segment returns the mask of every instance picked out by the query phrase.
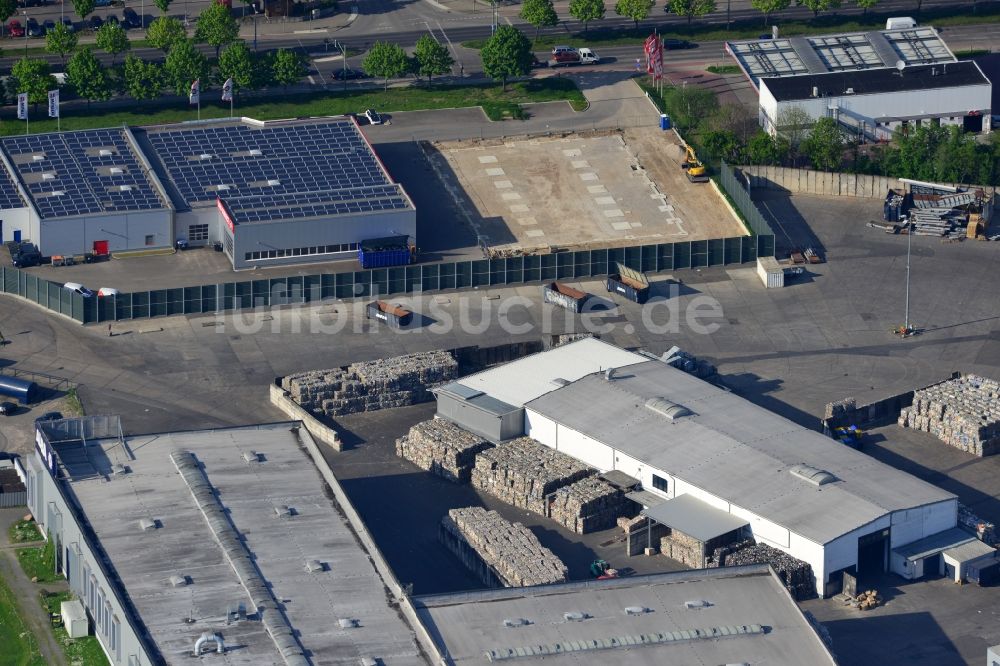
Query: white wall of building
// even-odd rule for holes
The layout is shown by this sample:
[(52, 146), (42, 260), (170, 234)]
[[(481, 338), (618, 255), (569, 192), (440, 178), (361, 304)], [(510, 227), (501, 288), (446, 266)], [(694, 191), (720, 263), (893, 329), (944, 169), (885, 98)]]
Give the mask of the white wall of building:
[(792, 107), (803, 108), (813, 120), (838, 114), (846, 124), (856, 126), (862, 118), (873, 128), (878, 122), (890, 134), (902, 124), (893, 118), (939, 118), (942, 125), (952, 124), (961, 125), (965, 114), (971, 111), (983, 112), (983, 132), (990, 132), (991, 86), (986, 84), (938, 89), (895, 92), (888, 94), (842, 95), (778, 102), (767, 88), (766, 82), (761, 80), (759, 96), (759, 114), (762, 127), (770, 133), (775, 134), (775, 123), (785, 109)]
[(109, 252), (173, 246), (172, 218), (173, 211), (164, 210), (106, 214), (55, 219), (41, 219), (38, 243), (43, 256), (80, 254), (94, 251), (94, 241), (108, 241)]
[(897, 511), (892, 514), (892, 527), (890, 548), (895, 548), (905, 545), (955, 526), (957, 519), (957, 506), (958, 500), (954, 499), (904, 511)]
[(28, 207), (0, 211), (0, 242), (4, 243), (14, 241), (15, 231), (20, 231), (22, 241), (29, 241), (37, 245), (37, 237), (38, 233), (37, 218)]

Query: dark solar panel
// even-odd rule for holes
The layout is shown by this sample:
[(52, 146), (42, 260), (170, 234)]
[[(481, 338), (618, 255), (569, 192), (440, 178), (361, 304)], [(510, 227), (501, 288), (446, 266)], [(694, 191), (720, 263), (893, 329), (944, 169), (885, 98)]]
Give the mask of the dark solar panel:
[[(256, 128), (243, 125), (150, 132), (149, 139), (169, 171), (181, 194), (189, 203), (213, 201), (222, 192), (228, 200), (240, 197), (262, 196), (267, 201), (273, 201), (285, 194), (336, 190), (391, 184), (354, 125), (348, 121)], [(220, 185), (229, 186), (220, 193), (216, 187)]]
[(3, 138), (2, 145), (27, 185), (42, 218), (52, 218), (103, 212), (161, 209), (165, 206), (129, 146), (122, 129), (105, 129), (56, 134), (33, 135)]
[(238, 223), (242, 224), (283, 219), (294, 219), (335, 215), (351, 213), (406, 209), (410, 204), (397, 185), (379, 185), (332, 191), (260, 195), (232, 198), (222, 197)]

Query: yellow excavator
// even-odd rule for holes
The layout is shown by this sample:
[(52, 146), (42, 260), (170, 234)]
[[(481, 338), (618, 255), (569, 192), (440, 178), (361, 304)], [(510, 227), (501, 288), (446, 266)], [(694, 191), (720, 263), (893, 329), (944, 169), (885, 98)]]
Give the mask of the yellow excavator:
[(705, 165), (698, 159), (694, 149), (689, 145), (685, 145), (685, 159), (681, 166), (686, 172), (688, 180), (693, 183), (698, 183), (707, 182), (709, 179)]

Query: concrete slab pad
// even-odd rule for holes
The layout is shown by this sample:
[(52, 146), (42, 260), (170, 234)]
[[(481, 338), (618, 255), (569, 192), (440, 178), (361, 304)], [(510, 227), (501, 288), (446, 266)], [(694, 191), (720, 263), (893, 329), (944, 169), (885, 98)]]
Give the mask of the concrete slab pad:
[(485, 171), (488, 176), (503, 176), (506, 174), (502, 168), (487, 168)]

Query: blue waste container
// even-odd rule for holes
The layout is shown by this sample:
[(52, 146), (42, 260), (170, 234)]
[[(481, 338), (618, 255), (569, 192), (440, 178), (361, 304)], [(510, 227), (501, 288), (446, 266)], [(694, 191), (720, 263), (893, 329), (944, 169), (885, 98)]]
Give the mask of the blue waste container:
[(661, 114), (660, 119), (660, 126), (661, 130), (667, 130), (671, 128), (671, 122), (669, 116), (665, 114)]

